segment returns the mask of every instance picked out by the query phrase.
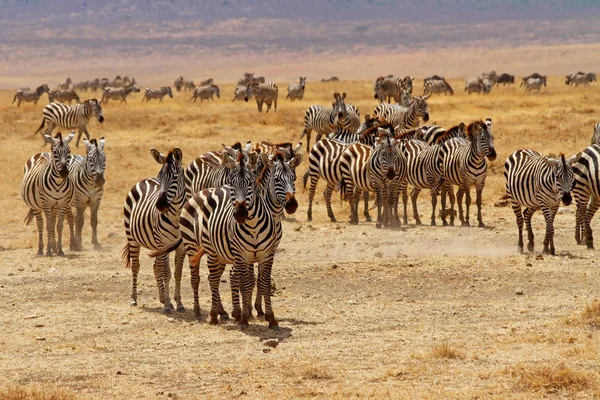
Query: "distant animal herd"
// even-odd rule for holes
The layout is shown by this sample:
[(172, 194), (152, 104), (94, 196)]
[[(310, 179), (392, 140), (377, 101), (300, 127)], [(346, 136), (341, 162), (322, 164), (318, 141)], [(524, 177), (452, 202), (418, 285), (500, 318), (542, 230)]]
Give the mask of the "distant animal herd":
[[(255, 310), (274, 329), (279, 328), (271, 303), (271, 270), (283, 232), (284, 213), (294, 214), (299, 206), (295, 196), (296, 169), (304, 161), (303, 144), (239, 141), (196, 157), (184, 170), (182, 149), (177, 147), (164, 154), (153, 148), (150, 154), (160, 169), (156, 177), (140, 180), (124, 197), (125, 245), (122, 256), (132, 271), (131, 305), (138, 305), (137, 277), (140, 268), (139, 253), (142, 248), (151, 250), (159, 296), (165, 314), (176, 308), (171, 304), (169, 253), (175, 252), (175, 289), (173, 297), (178, 311), (185, 311), (180, 292), (184, 258), (189, 258), (195, 315), (201, 317), (198, 292), (200, 259), (206, 255), (211, 293), (210, 323), (214, 324), (230, 318), (221, 301), (218, 285), (227, 264), (233, 265), (231, 273), (232, 315), (240, 325), (247, 325), (252, 312), (252, 295), (256, 286)], [(300, 139), (304, 141), (309, 164), (302, 180), (308, 191), (307, 220), (312, 221), (313, 202), (319, 180), (325, 180), (325, 203), (328, 219), (336, 223), (331, 200), (337, 190), (350, 205), (350, 224), (359, 224), (358, 208), (361, 198), (364, 202), (363, 217), (370, 222), (369, 193), (375, 194), (376, 228), (396, 228), (408, 223), (409, 185), (413, 218), (418, 226), (421, 222), (416, 202), (421, 191), (429, 190), (431, 197), (431, 225), (436, 225), (436, 206), (440, 196), (442, 225), (454, 225), (456, 202), (461, 226), (470, 226), (471, 189), (474, 185), (478, 227), (484, 227), (481, 200), (490, 161), (496, 158), (491, 117), (445, 127), (427, 124), (430, 118), (427, 100), (434, 94), (454, 95), (454, 91), (444, 77), (435, 75), (424, 79), (422, 96), (413, 95), (414, 78), (389, 75), (373, 80), (375, 109), (361, 120), (359, 108), (347, 102), (347, 93), (334, 92), (332, 106), (312, 105), (306, 109)], [(103, 107), (111, 101), (126, 103), (129, 94), (140, 91), (134, 78), (118, 76), (111, 81), (105, 78), (75, 83), (69, 78), (52, 91), (46, 83), (32, 91), (25, 87), (17, 91), (12, 101), (37, 103), (43, 93), (48, 93), (49, 104), (44, 107), (39, 129), (51, 151), (34, 154), (27, 162), (20, 192), (29, 211), (25, 222), (36, 220), (38, 228), (38, 255), (44, 255), (43, 220), (45, 215), (47, 235), (45, 255), (63, 255), (62, 234), (65, 216), (70, 230), (70, 251), (81, 251), (85, 208), (91, 208), (92, 245), (101, 249), (97, 233), (98, 213), (105, 185), (105, 138), (91, 139), (87, 126), (92, 118), (104, 123)], [(567, 206), (574, 196), (577, 207), (576, 241), (593, 249), (592, 218), (600, 205), (600, 122), (595, 126), (591, 145), (574, 156), (546, 157), (531, 149), (519, 149), (509, 156), (504, 166), (506, 193), (518, 222), (518, 251), (523, 251), (523, 222), (528, 232), (528, 251), (534, 250), (531, 216), (540, 209), (547, 221), (543, 252), (554, 254), (554, 219), (561, 201)], [(278, 85), (246, 72), (235, 87), (233, 101), (255, 98), (258, 110), (277, 110)], [(495, 87), (515, 84), (514, 75), (492, 71), (465, 80), (465, 92), (487, 94)], [(176, 92), (191, 92), (190, 101), (213, 100), (222, 93), (211, 78), (197, 84), (180, 76), (173, 82)], [(78, 130), (77, 147), (83, 133), (86, 156), (73, 155), (69, 146), (76, 133), (51, 135), (55, 129)], [(174, 96), (170, 86), (145, 89), (142, 101), (148, 102)], [(528, 92), (546, 86), (547, 77), (536, 73), (523, 78), (521, 85)], [(579, 72), (566, 77), (566, 85), (587, 86), (596, 80), (595, 74)], [(307, 77), (299, 77), (298, 83), (289, 83), (287, 100), (303, 100)], [(102, 91), (102, 99), (81, 100), (77, 92)], [(403, 216), (399, 215), (400, 196), (403, 204)], [(316, 133), (315, 144), (310, 144), (312, 131)], [(340, 81), (336, 76), (321, 81)], [(259, 263), (256, 277), (253, 264)]]

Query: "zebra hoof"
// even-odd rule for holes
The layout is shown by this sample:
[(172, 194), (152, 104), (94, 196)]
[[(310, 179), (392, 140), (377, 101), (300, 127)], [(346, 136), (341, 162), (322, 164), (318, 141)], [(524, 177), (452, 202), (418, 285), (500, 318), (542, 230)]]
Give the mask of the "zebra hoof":
[(483, 222), (479, 222), (478, 227), (481, 228), (485, 228), (485, 224)]
[(38, 256), (44, 256), (44, 253), (42, 249), (39, 249), (37, 253)]
[(442, 226), (448, 226), (448, 223), (445, 221), (443, 221), (442, 224)]
[(470, 227), (470, 223), (467, 221), (463, 222), (461, 224), (462, 227)]
[(312, 217), (308, 217), (307, 220), (307, 222), (312, 222)]
[(330, 222), (335, 223), (337, 222), (337, 219), (334, 217), (330, 217)]
[(375, 225), (377, 229), (381, 229), (382, 228), (382, 224), (380, 223), (376, 223), (376, 225)]
[(221, 314), (220, 317), (220, 321), (223, 322), (229, 321), (230, 319), (229, 315), (226, 312), (225, 314)]
[(163, 308), (162, 314), (163, 312), (163, 314), (167, 315), (171, 314), (172, 310), (171, 306), (169, 305), (164, 307)]
[(45, 255), (47, 256), (45, 257), (52, 257), (52, 252), (48, 250)]
[(431, 221), (431, 225), (430, 223), (431, 226), (436, 226), (436, 222), (435, 221)]
[(370, 223), (371, 221), (372, 223), (372, 218), (370, 216), (366, 216), (365, 219), (365, 221)]
[(416, 220), (415, 223), (415, 225), (419, 225), (418, 226), (422, 225), (422, 222), (420, 220)]
[(211, 312), (210, 319), (210, 325), (218, 325), (219, 323), (218, 318), (218, 314), (212, 314)]
[(64, 257), (64, 252), (61, 250), (60, 249), (57, 253), (58, 256), (60, 257)]
[(524, 251), (523, 246), (518, 246), (518, 252), (522, 254)]
[(276, 321), (275, 324), (276, 325), (271, 325), (270, 323), (269, 328), (270, 329), (274, 331), (280, 331), (281, 329), (277, 323)]
[(97, 250), (102, 250), (102, 246), (98, 243), (94, 243), (94, 249)]
[(130, 305), (130, 306), (135, 307), (137, 306), (137, 300), (131, 300)]
[(534, 250), (534, 244), (532, 243), (528, 243), (527, 248), (529, 252), (533, 252)]
[(199, 306), (194, 306), (194, 314), (197, 319), (200, 319), (201, 315), (201, 310)]
[(186, 310), (184, 306), (183, 305), (179, 305), (176, 310), (179, 313), (184, 313)]

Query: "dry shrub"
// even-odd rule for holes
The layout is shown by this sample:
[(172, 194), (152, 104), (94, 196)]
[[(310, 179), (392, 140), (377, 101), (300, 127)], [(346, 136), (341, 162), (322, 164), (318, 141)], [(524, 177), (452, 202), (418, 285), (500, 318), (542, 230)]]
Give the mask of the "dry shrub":
[(301, 376), (306, 379), (319, 380), (323, 380), (330, 379), (333, 377), (328, 373), (327, 368), (314, 366), (310, 366), (305, 368), (301, 372)]
[(575, 325), (582, 325), (587, 326), (593, 329), (600, 329), (600, 300), (596, 299), (592, 303), (588, 303), (583, 311), (579, 315), (572, 318), (567, 319), (567, 323)]
[(518, 386), (522, 389), (551, 392), (562, 390), (574, 392), (595, 388), (597, 384), (595, 377), (590, 372), (579, 370), (574, 370), (561, 363), (557, 366), (545, 365), (527, 366), (519, 365), (511, 369), (509, 372), (512, 377), (516, 378)]
[(72, 400), (77, 398), (75, 394), (69, 390), (55, 387), (28, 387), (18, 385), (20, 386), (12, 386), (0, 389), (0, 400)]
[(465, 355), (460, 351), (453, 349), (446, 343), (441, 344), (434, 347), (431, 353), (434, 358), (443, 359), (464, 359)]

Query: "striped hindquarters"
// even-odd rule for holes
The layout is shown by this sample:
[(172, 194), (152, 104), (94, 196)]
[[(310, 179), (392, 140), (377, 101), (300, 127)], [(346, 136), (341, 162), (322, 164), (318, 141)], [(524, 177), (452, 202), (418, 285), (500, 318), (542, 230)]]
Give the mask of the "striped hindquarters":
[(168, 95), (172, 98), (173, 97), (171, 88), (169, 87), (162, 87), (160, 88), (146, 88), (145, 91), (142, 101), (145, 100), (147, 101), (153, 99), (157, 99), (162, 102), (164, 96)]

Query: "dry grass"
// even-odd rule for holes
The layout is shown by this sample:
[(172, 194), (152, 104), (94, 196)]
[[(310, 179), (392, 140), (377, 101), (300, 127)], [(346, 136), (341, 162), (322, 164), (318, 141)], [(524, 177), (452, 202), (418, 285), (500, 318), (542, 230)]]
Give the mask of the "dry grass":
[(567, 324), (586, 326), (590, 328), (595, 330), (600, 328), (600, 300), (594, 299), (593, 301), (586, 304), (584, 310), (574, 317), (566, 319)]
[(73, 400), (77, 398), (76, 394), (67, 389), (47, 386), (34, 387), (16, 386), (10, 386), (0, 390), (0, 400)]
[(576, 392), (597, 388), (597, 379), (594, 375), (587, 371), (579, 370), (575, 370), (563, 364), (557, 365), (518, 365), (509, 371), (510, 375), (516, 379), (517, 386), (521, 389), (554, 393), (561, 391)]
[[(600, 85), (577, 89), (565, 87), (563, 78), (551, 76), (548, 87), (531, 95), (516, 87), (494, 89), (489, 96), (467, 95), (462, 90), (464, 79), (450, 79), (456, 96), (435, 96), (429, 101), (431, 122), (446, 126), (491, 116), (498, 159), (492, 163), (483, 196), (483, 216), (487, 229), (414, 226), (412, 217), (402, 231), (378, 231), (372, 224), (348, 225), (348, 206), (333, 204), (339, 224), (328, 223), (320, 185), (313, 208), (313, 222), (306, 224), (307, 194), (297, 181), (298, 211), (284, 222), (284, 237), (272, 268), (278, 291), (272, 303), (282, 331), (269, 332), (264, 321), (253, 321), (249, 329), (240, 330), (231, 322), (216, 327), (196, 321), (191, 310), (170, 320), (161, 315), (151, 261), (142, 251), (139, 308), (128, 307), (131, 276), (118, 255), (124, 243), (122, 216), (125, 193), (140, 179), (157, 175), (158, 168), (148, 150), (181, 146), (186, 164), (198, 155), (227, 143), (250, 140), (299, 141), (305, 109), (312, 104), (331, 104), (333, 91), (345, 91), (364, 116), (375, 108), (371, 80), (322, 84), (309, 81), (303, 102), (284, 101), (286, 82), (278, 82), (281, 100), (277, 112), (258, 114), (255, 103), (231, 102), (233, 85), (222, 85), (222, 98), (210, 103), (190, 104), (188, 93), (179, 93), (161, 103), (141, 104), (141, 94), (132, 95), (127, 105), (114, 104), (104, 108), (105, 124), (90, 124), (92, 137), (106, 136), (107, 165), (105, 193), (99, 217), (100, 252), (92, 250), (88, 221), (84, 228), (84, 252), (66, 252), (66, 258), (35, 257), (36, 226), (23, 226), (26, 210), (19, 191), (24, 162), (41, 148), (41, 138), (32, 134), (40, 124), (42, 105), (11, 106), (13, 92), (0, 91), (0, 132), (2, 165), (0, 207), (0, 286), (6, 304), (0, 315), (0, 352), (2, 356), (1, 388), (20, 382), (20, 393), (52, 381), (79, 396), (97, 398), (152, 398), (170, 393), (182, 398), (371, 397), (462, 399), (546, 396), (555, 385), (529, 383), (530, 365), (566, 365), (574, 376), (554, 379), (583, 398), (598, 393), (592, 377), (600, 368), (596, 331), (588, 328), (597, 323), (597, 303), (593, 301), (582, 315), (583, 304), (596, 296), (600, 281), (595, 254), (575, 245), (573, 238), (574, 206), (560, 211), (555, 220), (557, 257), (517, 253), (515, 220), (511, 209), (493, 207), (504, 192), (502, 168), (505, 157), (522, 146), (547, 153), (574, 155), (587, 146), (600, 112)], [(210, 296), (203, 260), (201, 270), (200, 304), (205, 318)], [(182, 300), (188, 308), (193, 304), (187, 264), (183, 275)], [(537, 213), (533, 220), (538, 253), (543, 239), (544, 219)], [(420, 218), (426, 221), (431, 208), (426, 192), (419, 197)], [(225, 307), (231, 308), (227, 281), (220, 288)], [(265, 347), (264, 339), (279, 339), (277, 348)], [(300, 178), (307, 169), (307, 157), (297, 172)], [(578, 323), (560, 323), (574, 314)], [(562, 376), (551, 368), (546, 376)], [(422, 81), (416, 81), (416, 93), (421, 91)], [(522, 391), (512, 389), (517, 381)], [(514, 295), (519, 287), (525, 294)]]

